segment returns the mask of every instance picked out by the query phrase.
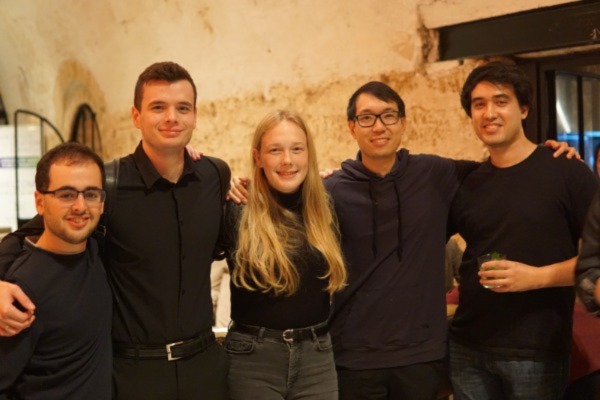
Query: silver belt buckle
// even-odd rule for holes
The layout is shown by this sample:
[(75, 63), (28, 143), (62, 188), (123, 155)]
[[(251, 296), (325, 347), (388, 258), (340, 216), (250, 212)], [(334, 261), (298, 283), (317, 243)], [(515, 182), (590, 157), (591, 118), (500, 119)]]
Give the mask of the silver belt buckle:
[(182, 357), (173, 357), (172, 354), (172, 347), (183, 343), (183, 341), (177, 341), (179, 342), (175, 342), (165, 345), (165, 346), (167, 353), (167, 357), (168, 361), (172, 361), (180, 359)]
[(285, 341), (288, 343), (293, 343), (294, 341), (294, 330), (292, 329), (288, 329), (284, 331), (282, 335), (284, 341)]

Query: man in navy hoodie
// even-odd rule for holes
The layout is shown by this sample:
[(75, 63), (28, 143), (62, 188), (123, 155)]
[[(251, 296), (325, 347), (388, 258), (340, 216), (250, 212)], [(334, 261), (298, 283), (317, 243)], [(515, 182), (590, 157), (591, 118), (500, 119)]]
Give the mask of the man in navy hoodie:
[(444, 358), (446, 354), (447, 329), (444, 289), (444, 249), (446, 241), (446, 223), (451, 202), (464, 176), (479, 164), (473, 162), (452, 160), (430, 155), (411, 155), (407, 149), (398, 150), (406, 125), (404, 103), (398, 94), (383, 82), (369, 82), (357, 90), (349, 100), (347, 114), (349, 130), (360, 147), (357, 159), (344, 161), (342, 169), (324, 182), (333, 199), (342, 234), (342, 245), (349, 272), (348, 288), (335, 297), (331, 326), (341, 399), (435, 399), (444, 379)]

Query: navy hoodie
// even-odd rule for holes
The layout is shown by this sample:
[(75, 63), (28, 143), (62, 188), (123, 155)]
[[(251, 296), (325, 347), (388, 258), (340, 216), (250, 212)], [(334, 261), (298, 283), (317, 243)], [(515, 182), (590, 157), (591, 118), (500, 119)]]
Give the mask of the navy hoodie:
[(441, 359), (445, 356), (447, 335), (444, 276), (444, 249), (446, 241), (446, 226), (450, 204), (464, 175), (476, 167), (478, 163), (452, 160), (430, 155), (410, 155), (407, 149), (400, 149), (396, 162), (389, 174), (381, 177), (365, 168), (360, 159), (344, 161), (341, 169), (324, 182), (333, 199), (342, 235), (342, 247), (349, 273), (348, 287), (334, 298), (331, 329), (337, 366), (350, 369), (371, 369), (397, 367)]

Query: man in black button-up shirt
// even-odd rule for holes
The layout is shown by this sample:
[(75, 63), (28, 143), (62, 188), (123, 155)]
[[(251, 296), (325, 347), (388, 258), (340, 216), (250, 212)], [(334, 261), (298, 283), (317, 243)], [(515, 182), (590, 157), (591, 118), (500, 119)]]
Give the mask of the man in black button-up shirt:
[[(138, 79), (132, 111), (133, 122), (142, 134), (142, 140), (135, 152), (121, 159), (116, 198), (107, 221), (108, 231), (105, 245), (106, 267), (115, 298), (113, 322), (115, 399), (196, 399), (200, 398), (217, 399), (226, 398), (227, 356), (210, 335), (212, 322), (212, 304), (210, 294), (210, 268), (213, 250), (219, 233), (222, 199), (219, 171), (206, 157), (194, 162), (185, 151), (196, 124), (196, 88), (187, 71), (175, 63), (157, 63), (147, 68)], [(167, 360), (167, 344), (189, 340), (191, 350), (180, 359), (172, 361)]]

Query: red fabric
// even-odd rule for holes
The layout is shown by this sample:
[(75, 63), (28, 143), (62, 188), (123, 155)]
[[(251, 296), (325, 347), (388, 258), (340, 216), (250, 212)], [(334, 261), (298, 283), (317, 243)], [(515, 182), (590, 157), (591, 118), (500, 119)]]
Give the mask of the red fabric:
[(576, 303), (574, 311), (573, 336), (573, 344), (571, 354), (571, 360), (570, 381), (575, 380), (600, 369), (600, 319), (594, 317), (588, 314), (584, 308), (580, 303)]
[(458, 286), (455, 286), (453, 289), (446, 293), (446, 300), (447, 304), (458, 304), (459, 300), (459, 293)]

